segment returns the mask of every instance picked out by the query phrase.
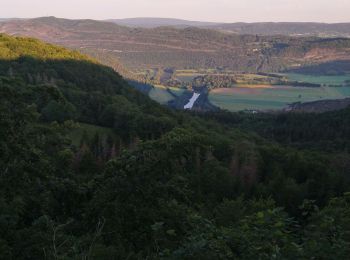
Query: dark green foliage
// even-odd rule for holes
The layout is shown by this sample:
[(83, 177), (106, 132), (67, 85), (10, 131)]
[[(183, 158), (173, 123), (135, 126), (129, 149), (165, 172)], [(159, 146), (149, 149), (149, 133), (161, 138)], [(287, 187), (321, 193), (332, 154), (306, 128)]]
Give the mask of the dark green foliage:
[(75, 108), (73, 105), (69, 104), (61, 104), (56, 101), (51, 101), (42, 109), (41, 113), (42, 113), (43, 120), (50, 122), (52, 121), (56, 121), (62, 123), (62, 122), (70, 120), (75, 119)]
[[(235, 115), (218, 112), (215, 120), (227, 120), (226, 124), (216, 122), (207, 115), (205, 119), (184, 113), (168, 111), (132, 89), (114, 72), (97, 64), (75, 60), (56, 60), (41, 54), (27, 63), (18, 59), (0, 61), (3, 67), (12, 68), (10, 75), (1, 70), (0, 88), (0, 258), (5, 259), (271, 259), (345, 259), (349, 256), (350, 230), (349, 199), (350, 181), (349, 174), (350, 159), (346, 150), (339, 149), (340, 141), (347, 138), (346, 126), (341, 126), (337, 120), (346, 120), (349, 111), (336, 112), (315, 118), (297, 114), (285, 116), (271, 115), (255, 121), (248, 115)], [(336, 153), (327, 153), (323, 147), (306, 143), (304, 135), (316, 142), (308, 132), (321, 134), (320, 128), (330, 125), (322, 140), (328, 140), (335, 135), (341, 140), (334, 143)], [(300, 123), (294, 126), (300, 135), (294, 135), (286, 144), (297, 145), (303, 149), (285, 147), (283, 140), (284, 133), (281, 129), (279, 135), (273, 130), (293, 123)], [(38, 73), (36, 66), (53, 70), (51, 75), (56, 75), (53, 82), (40, 79), (37, 83), (29, 79)], [(266, 134), (262, 129), (273, 129), (271, 139), (281, 143), (272, 143), (255, 134), (235, 129), (232, 125)], [(73, 73), (69, 76), (61, 64), (69, 64)], [(305, 116), (311, 122), (308, 128), (301, 123)], [(8, 41), (27, 41), (10, 37)], [(86, 71), (93, 74), (80, 79)], [(89, 127), (81, 122), (96, 124)]]
[(276, 141), (282, 144), (302, 148), (308, 148), (319, 149), (325, 151), (348, 151), (350, 147), (350, 109), (348, 108), (340, 111), (328, 112), (320, 114), (299, 112), (285, 113), (277, 113), (269, 114), (265, 113), (257, 114), (233, 113), (225, 112), (214, 112), (200, 115), (205, 118), (212, 118), (221, 123), (234, 127), (238, 127), (246, 131), (255, 132), (266, 138)]

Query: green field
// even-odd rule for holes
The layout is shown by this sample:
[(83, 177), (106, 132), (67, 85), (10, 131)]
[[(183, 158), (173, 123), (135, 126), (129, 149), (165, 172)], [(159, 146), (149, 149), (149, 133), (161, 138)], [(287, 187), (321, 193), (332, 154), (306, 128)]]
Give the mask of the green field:
[(174, 95), (179, 96), (186, 90), (172, 87), (167, 87), (159, 85), (155, 85), (149, 93), (149, 97), (154, 100), (160, 103), (161, 104), (165, 104), (174, 99), (174, 96), (170, 94), (168, 90), (166, 89), (169, 89)]
[(336, 76), (322, 76), (310, 75), (291, 73), (287, 73), (289, 74), (281, 74), (285, 76), (290, 80), (293, 81), (305, 82), (317, 84), (328, 85), (343, 85), (346, 80), (350, 80), (350, 74), (346, 75)]
[(186, 71), (182, 70), (184, 71), (176, 71), (175, 76), (175, 78), (182, 82), (189, 83), (195, 78), (199, 76), (203, 76), (204, 74), (199, 73), (196, 71), (190, 70)]
[[(350, 74), (338, 76), (320, 76), (291, 73), (277, 74), (285, 76), (284, 80), (318, 84), (323, 86), (319, 88), (284, 86), (275, 86), (280, 83), (280, 78), (269, 75), (264, 75), (244, 73), (240, 74), (228, 71), (206, 70), (188, 70), (184, 69), (174, 71), (174, 78), (184, 83), (189, 83), (196, 77), (202, 75), (231, 75), (237, 82), (236, 87), (215, 89), (210, 92), (209, 97), (210, 102), (218, 107), (232, 111), (251, 110), (277, 110), (285, 108), (290, 104), (296, 102), (306, 102), (329, 99), (338, 99), (350, 97), (350, 87), (333, 87), (336, 86), (344, 86), (346, 81), (350, 81)], [(186, 90), (177, 88), (160, 85), (156, 85), (149, 93), (150, 98), (164, 105), (175, 98), (175, 96), (180, 96)]]
[(280, 86), (271, 86), (266, 88), (262, 87), (252, 88), (254, 87), (239, 87), (227, 89), (216, 89), (210, 92), (209, 99), (211, 103), (223, 109), (226, 109), (230, 111), (253, 110), (277, 110), (285, 108), (288, 104), (296, 102), (307, 102), (328, 99), (340, 99), (350, 96), (350, 87), (331, 87), (309, 88), (302, 87)]

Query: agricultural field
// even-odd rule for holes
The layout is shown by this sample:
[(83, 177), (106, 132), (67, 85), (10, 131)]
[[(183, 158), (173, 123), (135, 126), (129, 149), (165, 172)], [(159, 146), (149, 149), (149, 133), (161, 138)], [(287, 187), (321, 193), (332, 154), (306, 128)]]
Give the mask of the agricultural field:
[[(218, 107), (232, 111), (251, 110), (279, 110), (288, 107), (289, 104), (297, 102), (306, 102), (331, 99), (341, 99), (346, 97), (350, 97), (350, 87), (346, 86), (350, 80), (350, 75), (332, 76), (320, 76), (291, 73), (268, 74), (238, 73), (230, 70), (202, 69), (185, 69), (179, 70), (173, 69), (171, 79), (181, 82), (181, 86), (186, 87), (191, 91), (192, 87), (197, 83), (193, 80), (198, 76), (199, 85), (205, 85), (210, 90), (209, 95), (209, 102)], [(149, 95), (152, 99), (164, 105), (180, 96), (184, 93), (185, 89), (174, 87), (164, 81), (150, 90)], [(143, 71), (150, 77), (156, 77), (163, 78), (162, 73), (169, 70), (158, 70), (158, 77), (156, 70)], [(306, 85), (309, 84), (316, 84), (320, 86), (312, 87)]]
[(248, 86), (241, 85), (234, 88), (224, 88), (212, 90), (209, 95), (209, 100), (212, 104), (224, 109), (231, 111), (252, 110), (277, 110), (282, 109), (295, 102), (306, 102), (329, 99), (340, 99), (350, 96), (350, 87), (329, 87), (325, 86), (318, 88), (295, 87), (287, 86), (252, 85)]
[(342, 85), (346, 82), (344, 81), (350, 80), (350, 74), (345, 75), (333, 76), (324, 76), (310, 75), (293, 73), (290, 73), (286, 74), (280, 74), (286, 77), (291, 81), (295, 81), (312, 83), (324, 85)]
[(174, 78), (175, 78), (180, 81), (184, 83), (188, 83), (192, 82), (193, 79), (199, 76), (203, 76), (204, 74), (199, 72), (198, 70), (176, 70), (174, 74)]
[(181, 95), (185, 90), (186, 89), (182, 89), (173, 87), (168, 87), (160, 85), (157, 85), (153, 87), (149, 93), (149, 97), (154, 100), (161, 104), (166, 104), (170, 101)]

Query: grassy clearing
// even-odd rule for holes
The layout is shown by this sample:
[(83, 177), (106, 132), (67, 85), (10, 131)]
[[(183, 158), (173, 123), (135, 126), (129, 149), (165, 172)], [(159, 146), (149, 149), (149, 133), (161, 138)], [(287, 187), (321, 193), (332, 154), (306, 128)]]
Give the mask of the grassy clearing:
[[(260, 85), (256, 84), (237, 84), (236, 87), (239, 88), (246, 88), (257, 89), (261, 89), (276, 88), (277, 86), (270, 85), (258, 84)], [(279, 87), (283, 87), (285, 86), (281, 86)]]
[[(150, 91), (149, 96), (150, 98), (160, 103), (161, 104), (166, 104), (170, 101), (174, 99), (174, 96), (171, 94), (172, 92), (175, 96), (179, 96), (186, 90), (173, 87), (166, 87), (161, 85), (157, 85)], [(168, 88), (171, 92), (171, 93), (170, 94), (168, 90)]]
[(193, 79), (197, 77), (197, 76), (201, 76), (200, 74), (196, 74), (186, 75), (180, 74), (182, 75), (176, 75), (176, 79), (180, 80), (182, 82), (189, 83), (193, 81)]
[(203, 76), (204, 74), (197, 72), (199, 71), (191, 70), (177, 70), (175, 73), (175, 78), (181, 81), (182, 82), (189, 83), (195, 78), (199, 76)]
[(175, 88), (173, 87), (168, 87), (168, 88), (171, 92), (177, 96), (179, 96), (183, 94), (186, 90), (186, 89)]
[(349, 80), (350, 80), (350, 74), (346, 75), (338, 76), (322, 76), (308, 75), (292, 73), (287, 73), (289, 74), (284, 74), (289, 80), (294, 81), (306, 82), (311, 83), (329, 85), (340, 85), (344, 84), (344, 81)]
[(277, 110), (286, 107), (288, 104), (296, 102), (307, 102), (325, 99), (340, 99), (350, 96), (350, 87), (331, 87), (309, 88), (302, 87), (280, 86), (276, 86), (265, 88), (260, 87), (258, 88), (245, 87), (239, 86), (241, 87), (226, 89), (216, 89), (210, 92), (209, 99), (212, 104), (231, 111), (238, 111), (247, 109), (256, 110)]
[(192, 73), (197, 73), (197, 70), (193, 70), (189, 69), (188, 70), (184, 69), (182, 70), (176, 70), (176, 73), (185, 73), (183, 74), (191, 73), (194, 74)]
[(168, 92), (167, 92), (165, 88), (154, 87), (149, 93), (149, 97), (154, 100), (160, 103), (161, 104), (165, 104), (170, 101), (174, 99), (174, 97)]

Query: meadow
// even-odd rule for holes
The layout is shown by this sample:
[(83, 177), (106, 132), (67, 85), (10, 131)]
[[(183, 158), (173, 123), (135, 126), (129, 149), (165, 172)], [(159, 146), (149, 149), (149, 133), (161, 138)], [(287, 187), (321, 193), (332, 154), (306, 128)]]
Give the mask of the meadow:
[(209, 99), (212, 104), (224, 109), (231, 111), (252, 110), (280, 110), (295, 102), (307, 102), (328, 99), (340, 99), (350, 96), (350, 87), (331, 87), (325, 86), (318, 88), (295, 87), (287, 86), (273, 86), (252, 85), (248, 86), (238, 86), (235, 88), (224, 88), (212, 90), (209, 95)]
[(311, 75), (292, 73), (288, 73), (286, 74), (282, 74), (280, 75), (286, 76), (289, 80), (294, 81), (305, 82), (318, 84), (325, 85), (340, 85), (344, 84), (345, 81), (350, 80), (350, 74), (333, 76), (321, 75), (323, 76), (315, 75)]
[[(283, 73), (267, 75), (244, 73), (237, 73), (228, 70), (190, 69), (184, 69), (180, 70), (174, 70), (173, 78), (188, 86), (197, 76), (214, 75), (232, 76), (237, 83), (232, 85), (227, 85), (227, 88), (215, 88), (209, 92), (209, 101), (214, 105), (230, 111), (253, 110), (279, 110), (288, 107), (288, 104), (299, 102), (306, 102), (329, 99), (338, 99), (350, 97), (350, 87), (345, 82), (350, 80), (350, 74), (337, 76), (321, 76), (290, 73)], [(184, 93), (185, 89), (166, 86), (161, 84), (154, 86), (149, 93), (150, 98), (164, 105)], [(318, 84), (322, 87), (312, 87), (292, 86), (293, 82)], [(147, 71), (148, 75), (153, 71)], [(283, 78), (278, 77), (277, 75), (283, 76)], [(215, 87), (215, 82), (211, 82)]]
[(201, 73), (197, 70), (176, 70), (175, 73), (175, 78), (182, 82), (186, 83), (190, 83), (196, 77), (205, 75), (207, 73)]
[(160, 103), (161, 104), (167, 104), (167, 103), (175, 98), (175, 96), (180, 96), (185, 90), (186, 89), (182, 89), (173, 87), (168, 87), (160, 85), (155, 85), (151, 90), (149, 93), (149, 97), (154, 100)]

